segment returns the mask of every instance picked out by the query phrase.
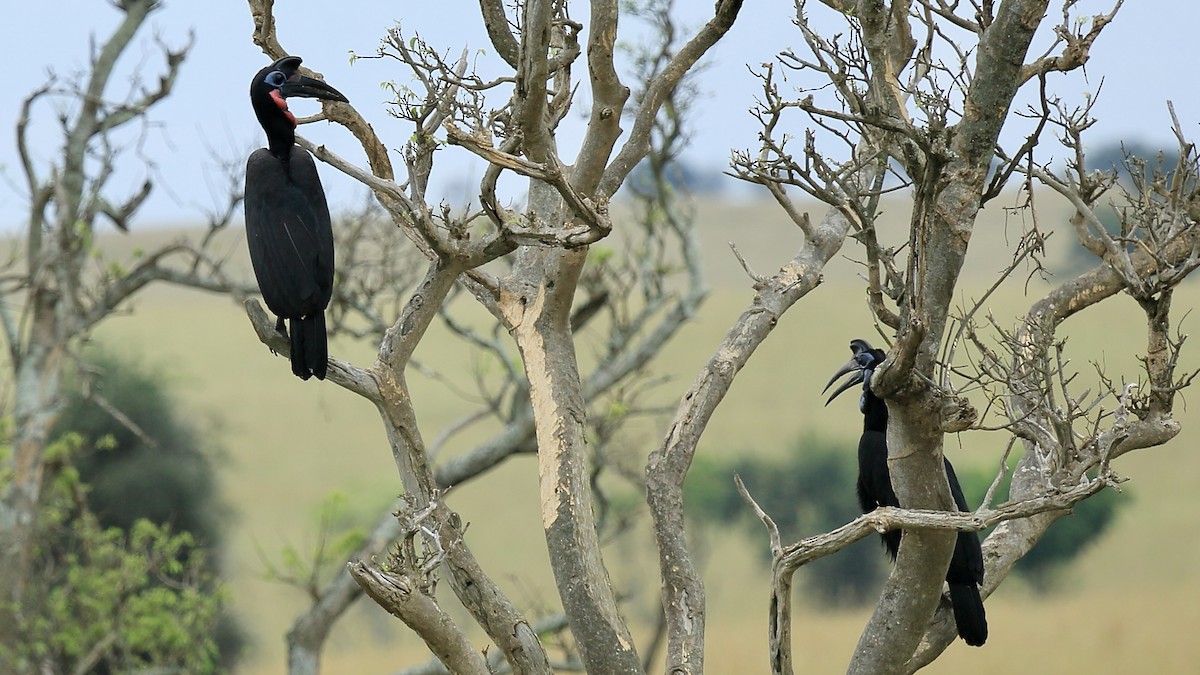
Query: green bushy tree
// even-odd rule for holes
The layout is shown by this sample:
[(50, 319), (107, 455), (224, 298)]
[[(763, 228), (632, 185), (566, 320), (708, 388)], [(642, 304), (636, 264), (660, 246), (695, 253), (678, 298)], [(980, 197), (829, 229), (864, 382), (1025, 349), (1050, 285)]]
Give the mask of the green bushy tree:
[[(856, 450), (853, 445), (830, 441), (807, 433), (794, 441), (786, 456), (768, 457), (746, 452), (734, 459), (713, 461), (705, 456), (698, 457), (685, 486), (685, 503), (692, 516), (724, 523), (737, 523), (755, 536), (755, 541), (766, 541), (760, 536), (762, 526), (737, 492), (732, 476), (737, 473), (758, 502), (774, 519), (785, 539), (793, 540), (835, 528), (855, 518), (860, 513), (855, 494), (856, 468)], [(885, 569), (886, 558), (877, 539), (869, 538), (852, 545), (837, 555), (824, 558), (806, 566), (802, 587), (817, 599), (832, 604), (859, 604), (872, 598)], [(765, 547), (762, 555), (770, 556)]]
[[(87, 507), (86, 490), (72, 461), (85, 446), (82, 435), (66, 432), (47, 448), (48, 466), (53, 469), (44, 489), (34, 556), (40, 572), (25, 589), (23, 605), (8, 609), (18, 625), (6, 627), (15, 638), (0, 645), (0, 660), (7, 672), (106, 673), (147, 671), (162, 672), (213, 673), (222, 669), (217, 641), (220, 614), (226, 598), (207, 556), (191, 535), (143, 518), (135, 520), (130, 528), (106, 527)], [(0, 474), (0, 484), (11, 479), (10, 474)]]
[[(172, 533), (176, 563), (196, 566), (205, 576), (207, 584), (216, 587), (224, 522), (228, 521), (228, 513), (217, 497), (216, 476), (209, 456), (219, 452), (207, 427), (184, 414), (164, 371), (103, 350), (92, 350), (78, 382), (71, 387), (53, 437), (77, 439), (78, 450), (69, 459), (80, 484), (77, 514), (94, 520), (96, 534), (115, 531), (130, 539), (150, 523), (165, 535)], [(218, 646), (222, 665), (232, 666), (245, 643), (241, 631), (228, 612), (218, 612), (218, 621), (207, 631)], [(74, 558), (73, 564), (105, 565), (113, 560)], [(74, 556), (86, 538), (73, 535), (76, 544), (65, 549)]]
[[(1096, 543), (1115, 522), (1119, 511), (1132, 503), (1127, 490), (1120, 494), (1115, 491), (1104, 491), (1075, 505), (1070, 518), (1059, 519), (1046, 532), (1029, 553), (1024, 556), (1015, 568), (1015, 572), (1041, 592), (1053, 591), (1064, 571), (1092, 545)], [(979, 503), (971, 495), (983, 496), (995, 476), (987, 472), (972, 468), (959, 474), (970, 504), (975, 505)], [(998, 504), (1008, 498), (1011, 476), (1007, 473), (997, 487), (995, 500)]]

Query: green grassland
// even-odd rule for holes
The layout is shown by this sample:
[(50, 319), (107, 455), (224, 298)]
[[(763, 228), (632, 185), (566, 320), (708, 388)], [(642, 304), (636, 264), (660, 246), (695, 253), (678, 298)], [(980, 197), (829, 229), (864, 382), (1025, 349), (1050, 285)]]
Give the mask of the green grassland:
[[(160, 286), (140, 297), (130, 315), (107, 322), (94, 339), (119, 352), (165, 365), (201, 426), (227, 452), (221, 459), (221, 486), (234, 511), (228, 560), (234, 607), (253, 638), (253, 650), (241, 672), (266, 674), (284, 672), (283, 636), (292, 618), (308, 601), (302, 593), (266, 579), (262, 556), (278, 557), (281, 548), (312, 544), (318, 507), (332, 492), (348, 495), (350, 510), (368, 517), (392, 499), (400, 486), (374, 407), (331, 384), (298, 381), (282, 359), (262, 348), (240, 308), (228, 298)], [(1200, 518), (1189, 502), (1200, 479), (1200, 456), (1195, 451), (1200, 415), (1185, 403), (1177, 407), (1185, 430), (1170, 446), (1129, 456), (1117, 462), (1135, 500), (1051, 596), (1041, 596), (1013, 579), (988, 602), (991, 638), (979, 651), (956, 644), (928, 672), (1013, 673), (1184, 672), (1200, 660), (1200, 644), (1189, 630), (1200, 622)], [(807, 430), (853, 442), (859, 428), (850, 401), (824, 408), (819, 393), (830, 372), (845, 360), (850, 337), (875, 337), (853, 260), (839, 258), (829, 268), (825, 283), (789, 313), (741, 374), (698, 448), (701, 454), (778, 453)], [(675, 401), (751, 297), (750, 281), (725, 243), (733, 241), (756, 273), (769, 274), (787, 259), (801, 242), (800, 234), (771, 203), (712, 203), (699, 210), (713, 293), (701, 312), (669, 346), (656, 368), (675, 377), (658, 391), (661, 402)], [(470, 524), (466, 539), (493, 577), (533, 616), (557, 604), (537, 514), (537, 467), (532, 457), (520, 457), (451, 493), (447, 500)], [(728, 529), (704, 528), (701, 536), (710, 612), (707, 625), (709, 673), (766, 672), (766, 571), (757, 552), (766, 540)], [(327, 673), (385, 673), (426, 659), (422, 645), (395, 620), (364, 602), (333, 633), (325, 657)], [(1136, 379), (1135, 355), (1145, 333), (1135, 302), (1121, 297), (1067, 324), (1074, 363), (1087, 376), (1092, 360)], [(838, 672), (844, 668), (869, 610), (824, 610), (799, 600), (794, 634), (798, 668), (805, 672)], [(979, 224), (963, 279), (963, 303), (982, 294), (1002, 266), (1025, 221), (994, 207)], [(643, 522), (632, 543), (612, 548), (609, 562), (617, 584), (644, 597), (629, 609), (637, 637), (652, 622), (657, 559)], [(415, 372), (408, 378), (427, 440), (456, 418), (463, 402), (443, 383)], [(470, 354), (436, 328), (415, 354), (422, 364), (466, 385)], [(986, 310), (1007, 325), (1054, 282), (1025, 280), (1026, 269), (988, 301)], [(1005, 441), (997, 435), (965, 434), (948, 440), (947, 453), (958, 465), (996, 466)], [(1046, 205), (1039, 226), (1062, 229), (1046, 245), (1049, 265), (1059, 267), (1069, 245), (1060, 207)], [(337, 339), (330, 352), (363, 365), (373, 361), (372, 346)], [(643, 458), (658, 442), (658, 426), (648, 425), (629, 438), (630, 453)], [(882, 228), (898, 244), (907, 231), (906, 211), (896, 203)], [(108, 243), (115, 249), (145, 246), (175, 233), (161, 232)], [(1194, 285), (1181, 289), (1175, 303), (1178, 317), (1198, 302), (1200, 290)], [(230, 232), (225, 242), (245, 275), (240, 232)], [(1197, 368), (1200, 353), (1191, 351), (1183, 366)], [(468, 436), (445, 451), (461, 451), (474, 439)]]

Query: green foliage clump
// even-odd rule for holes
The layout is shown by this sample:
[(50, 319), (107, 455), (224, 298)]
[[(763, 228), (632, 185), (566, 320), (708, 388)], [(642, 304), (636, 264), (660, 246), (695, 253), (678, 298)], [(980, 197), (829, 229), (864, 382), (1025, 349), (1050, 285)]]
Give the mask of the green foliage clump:
[[(1120, 493), (1110, 490), (1104, 490), (1075, 505), (1070, 515), (1058, 519), (1014, 568), (1014, 572), (1043, 593), (1053, 590), (1063, 573), (1088, 547), (1097, 542), (1114, 523), (1119, 510), (1131, 503), (1127, 491)], [(959, 475), (967, 494), (984, 494), (995, 476), (985, 472), (969, 471)], [(995, 501), (1002, 502), (1008, 498), (1012, 475), (1006, 474), (997, 487)], [(980, 536), (990, 534), (989, 529)]]
[(220, 669), (216, 639), (218, 620), (227, 597), (191, 536), (141, 518), (129, 530), (101, 525), (97, 517), (80, 505), (85, 489), (69, 459), (84, 446), (79, 434), (65, 434), (52, 445), (48, 456), (58, 468), (44, 490), (35, 565), (39, 573), (30, 580), (16, 613), (21, 623), (9, 628), (11, 639), (0, 645), (0, 662), (17, 672), (73, 672), (84, 673), (129, 672), (152, 668), (192, 673), (212, 673)]
[[(738, 473), (757, 502), (775, 520), (785, 541), (793, 541), (841, 526), (861, 514), (855, 494), (857, 463), (855, 447), (832, 442), (807, 434), (796, 441), (787, 455), (774, 458), (744, 453), (736, 459), (716, 461), (698, 456), (685, 484), (685, 506), (690, 516), (711, 521), (737, 524), (763, 543), (763, 557), (769, 556), (764, 528), (737, 492), (732, 476)], [(1114, 522), (1118, 507), (1130, 502), (1107, 490), (1076, 505), (1072, 514), (1057, 521), (1015, 568), (1016, 573), (1040, 589), (1047, 590), (1073, 561)], [(857, 604), (873, 599), (886, 569), (887, 560), (877, 537), (868, 537), (835, 554), (814, 562), (801, 569), (802, 587), (819, 600), (834, 604)], [(978, 506), (995, 475), (969, 468), (957, 472), (969, 505)], [(1005, 501), (1010, 481), (1007, 475), (996, 490), (996, 502)]]
[(72, 532), (80, 543), (78, 550), (66, 554), (61, 561), (65, 574), (46, 594), (45, 606), (54, 632), (44, 637), (59, 661), (77, 663), (99, 645), (111, 643), (106, 659), (110, 670), (125, 671), (153, 664), (157, 667), (172, 667), (195, 673), (214, 672), (217, 662), (217, 646), (213, 636), (223, 594), (209, 592), (215, 581), (205, 570), (202, 555), (187, 555), (194, 542), (188, 533), (173, 534), (168, 528), (140, 519), (128, 533), (118, 528), (102, 529), (91, 514), (80, 517)]
[[(757, 502), (775, 521), (785, 541), (795, 540), (841, 526), (860, 515), (856, 495), (856, 451), (854, 446), (832, 442), (810, 434), (796, 440), (787, 455), (773, 458), (744, 453), (736, 459), (720, 461), (697, 458), (685, 485), (685, 505), (692, 516), (725, 523), (736, 523), (765, 544), (766, 538), (762, 525), (741, 498), (733, 482), (733, 474), (739, 475)], [(871, 598), (883, 576), (886, 558), (877, 539), (867, 538), (852, 545), (835, 555), (826, 557), (805, 566), (801, 572), (802, 587), (818, 600), (831, 604), (860, 604)], [(764, 545), (762, 550), (764, 558), (770, 554)]]
[[(181, 581), (172, 577), (177, 566), (191, 568), (188, 577), (208, 592), (218, 588), (220, 546), (227, 514), (217, 497), (216, 477), (210, 458), (215, 454), (211, 423), (203, 426), (184, 414), (163, 372), (101, 350), (89, 352), (86, 372), (65, 389), (70, 392), (51, 438), (58, 439), (62, 457), (52, 463), (52, 477), (72, 484), (72, 498), (43, 504), (44, 509), (66, 511), (42, 522), (71, 523), (48, 534), (58, 564), (104, 566), (122, 562), (112, 556), (99, 557), (87, 546), (102, 533), (124, 537), (130, 547), (150, 552), (144, 533), (147, 526), (157, 527), (175, 550), (158, 547), (162, 565), (172, 569), (151, 576), (161, 588), (145, 594), (143, 606), (148, 610), (157, 602), (168, 624), (208, 625), (209, 617), (203, 612), (195, 617), (165, 615), (203, 609), (170, 594)], [(190, 639), (216, 641), (221, 668), (231, 667), (245, 644), (241, 630), (221, 602), (215, 624)], [(154, 636), (153, 621), (142, 620), (137, 635)], [(91, 530), (76, 532), (74, 527), (92, 521)], [(168, 640), (169, 632), (157, 634), (157, 639)]]

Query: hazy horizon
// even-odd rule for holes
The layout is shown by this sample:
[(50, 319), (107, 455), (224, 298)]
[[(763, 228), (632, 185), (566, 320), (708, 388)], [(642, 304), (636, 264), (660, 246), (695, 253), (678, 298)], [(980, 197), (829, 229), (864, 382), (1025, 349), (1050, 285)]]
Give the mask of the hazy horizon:
[[(148, 176), (156, 187), (135, 220), (137, 224), (196, 222), (225, 195), (213, 155), (238, 163), (263, 141), (247, 99), (248, 80), (267, 60), (251, 40), (252, 23), (246, 4), (237, 2), (206, 3), (202, 11), (187, 3), (167, 1), (124, 56), (107, 94), (118, 101), (130, 88), (135, 69), (152, 85), (164, 66), (155, 38), (178, 49), (194, 30), (195, 44), (181, 71), (174, 93), (151, 111), (152, 124), (135, 150), (124, 155), (111, 185), (115, 198), (131, 194)], [(490, 47), (474, 0), (448, 0), (433, 6), (414, 4), (400, 8), (363, 1), (348, 2), (332, 22), (319, 2), (295, 2), (277, 6), (280, 42), (347, 95), (394, 150), (410, 135), (406, 126), (386, 114), (387, 91), (379, 86), (382, 81), (408, 82), (408, 75), (395, 61), (368, 59), (351, 64), (350, 52), (370, 56), (399, 11), (405, 36), (417, 33), (449, 55), (468, 49), (485, 73), (504, 72), (489, 65)], [(1156, 44), (1186, 43), (1200, 15), (1200, 5), (1175, 6), (1168, 22), (1156, 18), (1164, 12), (1143, 2), (1126, 4), (1095, 45), (1086, 73), (1050, 76), (1049, 89), (1073, 107), (1104, 83), (1094, 113), (1099, 120), (1089, 136), (1093, 146), (1133, 140), (1156, 146), (1173, 143), (1165, 101), (1172, 99), (1186, 131), (1194, 131), (1200, 116), (1200, 97), (1193, 88), (1176, 84), (1176, 71), (1158, 66), (1150, 50), (1132, 48), (1152, 35)], [(65, 13), (59, 3), (36, 3), (22, 7), (19, 17), (0, 28), (0, 49), (10, 63), (22, 64), (8, 73), (10, 100), (0, 108), (0, 129), (7, 129), (0, 153), (0, 232), (21, 228), (27, 217), (24, 178), (17, 163), (13, 131), (24, 97), (45, 82), (51, 69), (64, 81), (84, 69), (90, 44), (103, 42), (121, 17), (108, 3), (88, 3)], [(799, 32), (792, 24), (794, 3), (781, 1), (747, 2), (736, 25), (711, 53), (698, 83), (699, 99), (693, 111), (693, 136), (684, 160), (702, 172), (718, 172), (727, 166), (730, 150), (755, 147), (757, 126), (748, 113), (760, 84), (746, 64), (759, 65), (790, 45), (801, 46)], [(433, 192), (457, 204), (473, 195), (481, 169), (461, 149), (440, 152)], [(36, 108), (30, 136), (36, 161), (55, 156), (62, 143), (51, 107)], [(359, 163), (363, 153), (344, 130), (320, 123), (302, 128), (301, 134)], [(328, 166), (321, 169), (333, 210), (356, 207), (366, 191)], [(565, 120), (558, 136), (565, 157), (570, 158), (586, 122), (580, 112)], [(706, 20), (712, 3), (679, 3), (676, 13), (680, 27), (693, 29)], [(628, 19), (621, 25), (621, 40), (629, 44), (643, 29)], [(586, 72), (577, 67), (577, 110), (586, 95)], [(1015, 146), (1021, 140), (1022, 120), (1014, 120), (1006, 140)], [(1108, 12), (1109, 4), (1084, 1), (1085, 11)], [(734, 178), (722, 178), (726, 191), (745, 190)], [(302, 100), (295, 107), (302, 115), (316, 110), (314, 103)], [(1018, 100), (1013, 112), (1024, 109), (1036, 86), (1027, 86), (1026, 101)], [(467, 17), (462, 23), (446, 23), (444, 16)], [(1052, 138), (1042, 143), (1055, 156)], [(1050, 44), (1044, 36), (1034, 52)], [(808, 11), (817, 20), (818, 5)]]

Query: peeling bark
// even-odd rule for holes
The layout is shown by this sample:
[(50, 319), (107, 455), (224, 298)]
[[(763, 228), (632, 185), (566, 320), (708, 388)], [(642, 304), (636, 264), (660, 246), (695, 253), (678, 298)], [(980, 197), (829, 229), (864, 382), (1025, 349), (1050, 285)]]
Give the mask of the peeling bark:
[(802, 221), (808, 229), (804, 247), (778, 274), (762, 282), (762, 286), (682, 399), (661, 446), (650, 455), (647, 464), (647, 499), (658, 547), (664, 609), (668, 626), (667, 673), (702, 673), (704, 661), (705, 595), (703, 583), (692, 559), (684, 520), (682, 486), (695, 454), (697, 444), (714, 412), (729, 390), (736, 375), (774, 328), (783, 312), (819, 285), (824, 265), (840, 250), (851, 224), (839, 211), (831, 210), (817, 226), (809, 226), (806, 216)]
[[(528, 380), (538, 446), (541, 514), (553, 571), (568, 621), (589, 672), (640, 673), (643, 669), (628, 628), (618, 610), (615, 595), (602, 555), (594, 517), (586, 447), (586, 410), (569, 319), (578, 277), (586, 257), (586, 248), (564, 251), (522, 248), (518, 251), (513, 275), (502, 283), (499, 305), (520, 348)], [(533, 185), (530, 205), (535, 217), (552, 218), (560, 201), (547, 185)]]
[(481, 652), (477, 651), (454, 624), (453, 619), (442, 610), (434, 598), (420, 587), (420, 582), (408, 577), (384, 573), (360, 562), (350, 564), (349, 569), (352, 576), (372, 599), (402, 620), (424, 640), (432, 653), (453, 673), (465, 675), (486, 675), (491, 672)]

